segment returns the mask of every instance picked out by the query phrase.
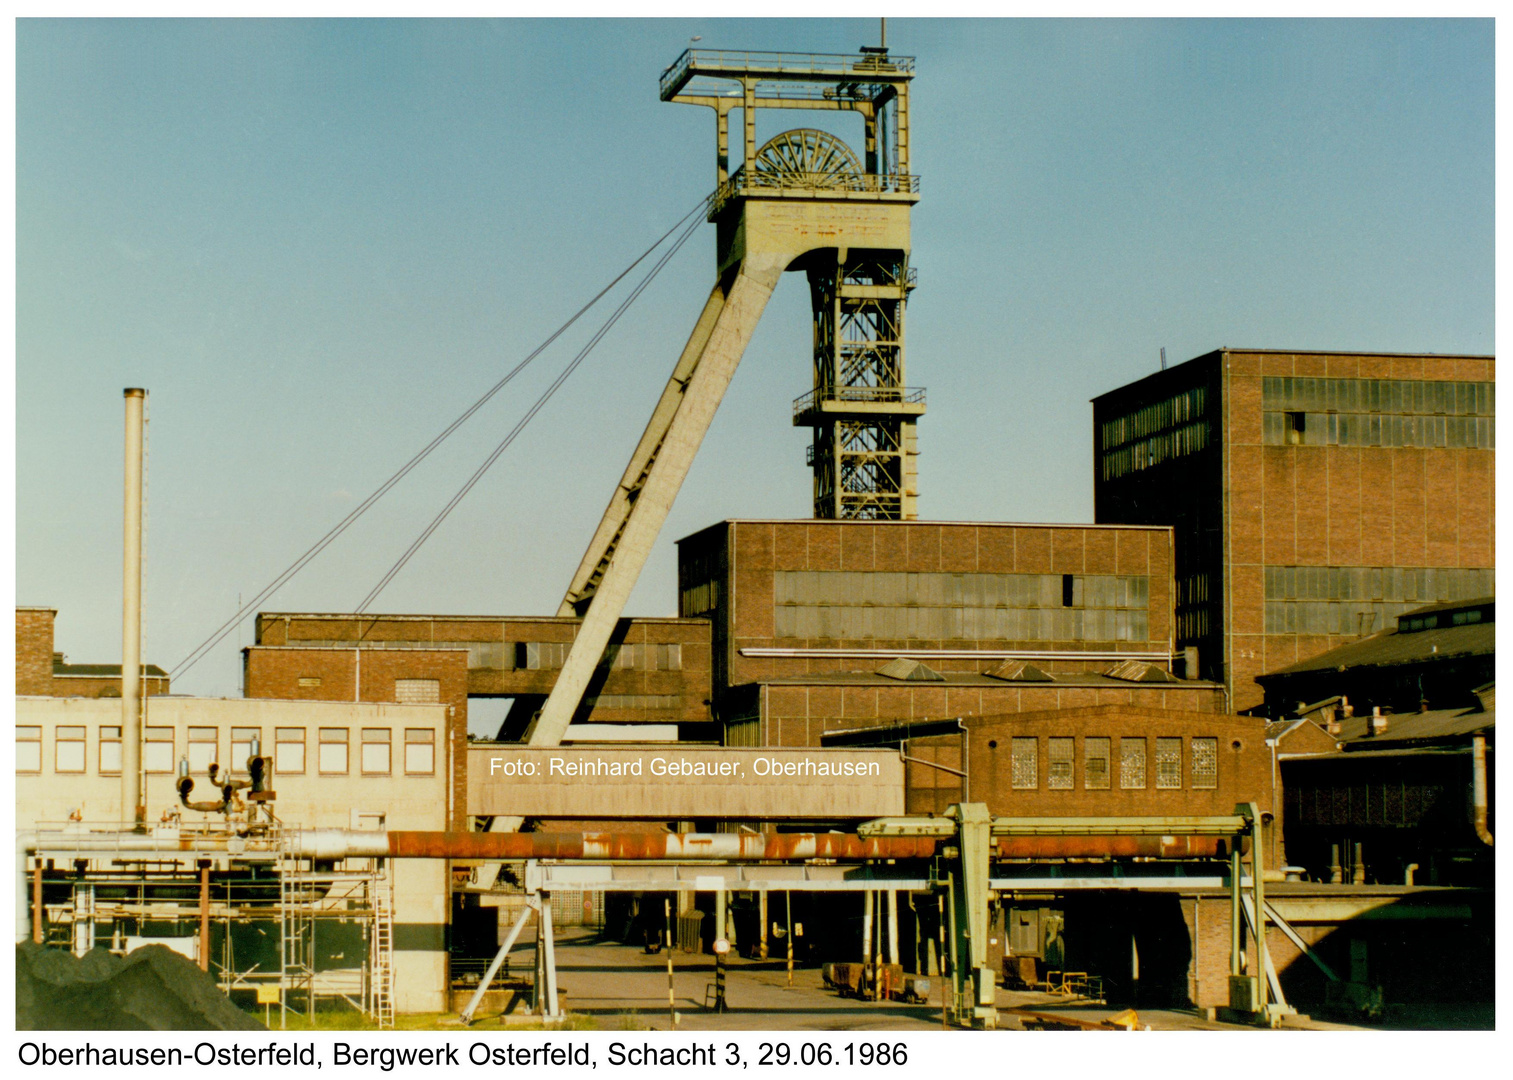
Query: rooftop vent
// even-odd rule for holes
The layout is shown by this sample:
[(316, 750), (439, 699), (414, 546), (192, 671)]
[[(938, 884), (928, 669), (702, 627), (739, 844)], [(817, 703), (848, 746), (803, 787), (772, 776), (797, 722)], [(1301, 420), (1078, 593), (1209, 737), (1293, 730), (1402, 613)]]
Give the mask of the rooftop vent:
[(1130, 660), (1119, 663), (1105, 672), (1108, 677), (1125, 681), (1147, 683), (1180, 681), (1167, 671), (1153, 664), (1135, 660)]
[(944, 677), (921, 662), (904, 657), (898, 657), (879, 668), (876, 673), (886, 677), (903, 681), (945, 681)]
[(1052, 676), (1030, 662), (1022, 660), (1010, 660), (985, 673), (990, 677), (1006, 681), (1023, 682), (1053, 682)]

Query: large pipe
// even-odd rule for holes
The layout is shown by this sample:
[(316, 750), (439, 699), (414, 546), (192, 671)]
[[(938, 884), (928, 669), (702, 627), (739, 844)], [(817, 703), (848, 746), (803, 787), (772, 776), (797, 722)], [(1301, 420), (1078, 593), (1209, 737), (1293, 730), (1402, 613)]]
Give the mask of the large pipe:
[(1472, 786), (1473, 822), (1477, 836), (1486, 846), (1493, 846), (1494, 839), (1489, 829), (1488, 818), (1489, 813), (1487, 775), (1486, 740), (1484, 734), (1475, 734), (1472, 738)]
[(125, 406), (122, 688), (122, 808), (137, 826), (144, 826), (146, 816), (140, 757), (142, 736), (140, 716), (141, 662), (141, 549), (143, 422), (146, 391), (140, 388), (128, 388), (124, 390)]
[(1229, 841), (1219, 837), (1174, 835), (1126, 836), (1027, 836), (997, 837), (992, 841), (998, 857), (1028, 859), (1065, 858), (1132, 857), (1175, 859), (1219, 857), (1228, 850)]
[[(879, 837), (865, 839), (854, 834), (826, 833), (727, 834), (723, 833), (510, 833), (390, 831), (387, 835), (387, 850), (377, 853), (399, 858), (439, 858), (497, 860), (532, 859), (654, 860), (753, 860), (784, 861), (819, 858), (853, 860), (891, 858), (931, 858), (936, 852), (937, 839), (928, 837)], [(305, 833), (303, 844), (323, 844), (317, 834)], [(348, 834), (343, 831), (331, 830), (333, 843)], [(382, 843), (386, 834), (368, 833)]]

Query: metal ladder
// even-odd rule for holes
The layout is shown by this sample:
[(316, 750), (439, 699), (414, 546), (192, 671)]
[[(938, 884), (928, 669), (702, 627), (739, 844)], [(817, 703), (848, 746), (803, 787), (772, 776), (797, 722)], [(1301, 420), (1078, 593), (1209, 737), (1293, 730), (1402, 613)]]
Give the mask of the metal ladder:
[(374, 927), (371, 962), (372, 968), (372, 996), (373, 1014), (380, 1029), (394, 1027), (394, 995), (395, 977), (393, 959), (393, 935), (394, 929), (391, 884), (387, 872), (378, 872), (371, 880)]

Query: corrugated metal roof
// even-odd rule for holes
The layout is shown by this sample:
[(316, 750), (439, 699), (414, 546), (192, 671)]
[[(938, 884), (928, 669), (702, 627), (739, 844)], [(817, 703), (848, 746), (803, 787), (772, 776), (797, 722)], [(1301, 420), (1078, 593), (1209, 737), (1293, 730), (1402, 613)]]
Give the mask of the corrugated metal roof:
[(1307, 672), (1431, 662), (1463, 656), (1492, 655), (1495, 651), (1495, 622), (1480, 623), (1403, 633), (1395, 629), (1378, 633), (1257, 677), (1263, 685), (1271, 678)]
[[(1111, 678), (1098, 672), (1054, 673), (1048, 681), (1025, 684), (1007, 683), (1001, 679), (975, 673), (941, 672), (943, 682), (929, 685), (988, 687), (1002, 690), (1017, 685), (1025, 688), (1094, 687), (1128, 690), (1139, 688), (1171, 690), (1187, 688), (1210, 690), (1219, 688), (1220, 684), (1206, 681), (1180, 680), (1168, 683), (1142, 684)], [(870, 672), (845, 671), (793, 676), (752, 679), (752, 683), (766, 685), (898, 685), (898, 681)]]
[(1340, 719), (1340, 740), (1347, 744), (1347, 752), (1356, 752), (1370, 746), (1382, 746), (1392, 743), (1440, 739), (1467, 735), (1495, 728), (1495, 711), (1483, 711), (1477, 707), (1387, 715), (1387, 732), (1376, 736), (1369, 735), (1371, 717), (1359, 715)]

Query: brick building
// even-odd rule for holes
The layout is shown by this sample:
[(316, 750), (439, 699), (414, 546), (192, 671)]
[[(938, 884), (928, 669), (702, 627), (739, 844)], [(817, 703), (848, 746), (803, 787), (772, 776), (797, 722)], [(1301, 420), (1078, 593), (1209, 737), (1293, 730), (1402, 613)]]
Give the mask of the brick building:
[[(497, 737), (507, 741), (519, 738), (552, 689), (580, 621), (573, 617), (529, 617), (390, 615), (357, 618), (351, 615), (263, 613), (257, 617), (255, 648), (326, 648), (346, 655), (348, 693), (356, 666), (354, 645), (364, 655), (462, 651), (465, 678), (448, 700), (466, 710), (466, 697), (511, 698), (511, 708)], [(701, 619), (625, 618), (620, 621), (573, 725), (594, 724), (599, 735), (622, 725), (675, 725), (677, 739), (711, 739), (709, 623)], [(294, 658), (264, 662), (257, 677), (258, 695), (275, 680), (281, 692), (301, 693), (319, 684), (299, 685)], [(414, 658), (404, 663), (410, 678), (420, 677), (426, 661)]]
[(710, 620), (716, 716), (728, 745), (819, 745), (824, 731), (945, 717), (1012, 713), (1108, 704), (1213, 712), (1223, 708), (1220, 688), (1172, 674), (1172, 532), (1165, 527), (908, 522), (798, 521), (723, 521), (678, 542), (681, 614)]
[(1254, 678), (1386, 626), (1394, 615), (1421, 604), (1490, 595), (1493, 591), (1495, 363), (1493, 357), (1325, 353), (1221, 349), (1094, 398), (1095, 518), (1100, 523), (1168, 524), (1176, 529), (1176, 644), (1198, 647), (1202, 675), (1226, 683), (1235, 712), (1259, 706), (1264, 696)]
[[(97, 698), (121, 696), (121, 664), (69, 664), (64, 653), (54, 651), (56, 609), (37, 607), (17, 607), (16, 613), (16, 691), (18, 695)], [(142, 668), (143, 696), (165, 695), (169, 693), (170, 681), (168, 673), (156, 665), (144, 664)]]

